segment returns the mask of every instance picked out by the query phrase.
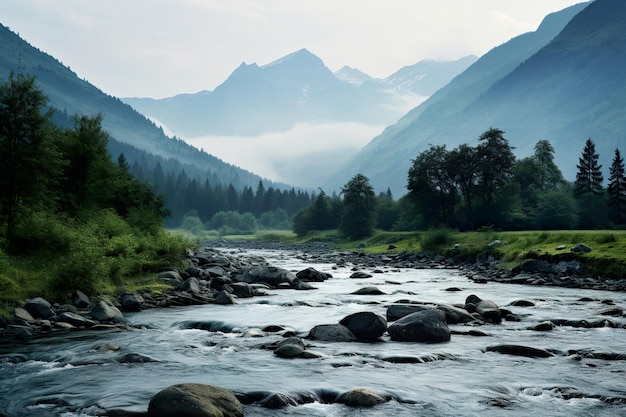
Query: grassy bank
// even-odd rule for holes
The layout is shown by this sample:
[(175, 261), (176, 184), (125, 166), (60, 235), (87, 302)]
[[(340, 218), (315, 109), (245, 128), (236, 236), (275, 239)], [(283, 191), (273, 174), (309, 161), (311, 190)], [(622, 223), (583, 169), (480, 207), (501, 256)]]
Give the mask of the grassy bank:
[(124, 228), (109, 234), (83, 227), (77, 228), (65, 228), (59, 233), (67, 239), (68, 246), (62, 250), (53, 251), (48, 248), (19, 256), (8, 256), (0, 251), (0, 315), (11, 315), (15, 305), (32, 297), (41, 296), (51, 301), (66, 302), (72, 290), (79, 289), (91, 296), (115, 294), (119, 290), (133, 291), (142, 287), (158, 288), (155, 277), (164, 267), (180, 265), (186, 248), (194, 246), (194, 242), (180, 235), (174, 235), (163, 231), (158, 233), (141, 235)]
[[(225, 236), (220, 238), (231, 239), (262, 239), (301, 243), (321, 241), (333, 243), (338, 250), (350, 251), (355, 250), (384, 254), (396, 254), (402, 252), (424, 252), (452, 257), (457, 260), (471, 262), (491, 256), (499, 260), (501, 265), (508, 268), (516, 266), (530, 259), (558, 260), (575, 258), (581, 261), (589, 275), (611, 278), (626, 278), (626, 231), (620, 230), (576, 231), (527, 231), (505, 232), (490, 230), (475, 232), (462, 232), (446, 229), (439, 229), (423, 232), (378, 232), (369, 238), (351, 241), (343, 239), (336, 231), (313, 232), (304, 237), (299, 237), (288, 231), (265, 231), (246, 236)], [(573, 254), (570, 248), (582, 242), (593, 250), (588, 253)]]

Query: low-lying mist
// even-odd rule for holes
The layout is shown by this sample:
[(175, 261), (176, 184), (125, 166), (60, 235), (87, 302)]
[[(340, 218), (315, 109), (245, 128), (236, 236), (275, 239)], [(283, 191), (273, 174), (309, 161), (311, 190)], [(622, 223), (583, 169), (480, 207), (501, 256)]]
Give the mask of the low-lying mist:
[(326, 123), (318, 124), (302, 123), (285, 132), (266, 134), (254, 137), (230, 136), (213, 136), (184, 139), (190, 144), (229, 163), (240, 167), (271, 180), (302, 187), (317, 187), (351, 159), (358, 151), (383, 130), (385, 126), (374, 126), (356, 123)]

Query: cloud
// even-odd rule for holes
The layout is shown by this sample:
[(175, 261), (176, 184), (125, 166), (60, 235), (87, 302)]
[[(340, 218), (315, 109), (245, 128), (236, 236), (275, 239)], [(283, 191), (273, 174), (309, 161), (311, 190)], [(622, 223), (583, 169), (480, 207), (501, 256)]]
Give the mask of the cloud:
[(315, 124), (301, 123), (286, 132), (265, 134), (257, 137), (225, 136), (200, 137), (186, 140), (190, 144), (207, 152), (225, 161), (255, 173), (271, 180), (287, 183), (291, 185), (305, 187), (317, 187), (351, 158), (376, 135), (380, 134), (385, 126), (374, 126), (355, 123), (333, 123)]

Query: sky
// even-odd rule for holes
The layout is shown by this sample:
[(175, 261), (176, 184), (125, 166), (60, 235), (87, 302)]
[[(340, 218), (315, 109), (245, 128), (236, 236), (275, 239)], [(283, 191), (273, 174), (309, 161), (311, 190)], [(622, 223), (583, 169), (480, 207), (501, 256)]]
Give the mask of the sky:
[(242, 62), (264, 65), (304, 47), (323, 60), (333, 72), (345, 65), (357, 68), (376, 78), (384, 78), (401, 68), (424, 59), (450, 60), (473, 54), (478, 56), (520, 34), (535, 30), (545, 15), (581, 1), (574, 0), (235, 0), (1, 0), (0, 5), (0, 22), (34, 46), (58, 59), (76, 73), (108, 94), (118, 97), (146, 97), (159, 98), (214, 89)]

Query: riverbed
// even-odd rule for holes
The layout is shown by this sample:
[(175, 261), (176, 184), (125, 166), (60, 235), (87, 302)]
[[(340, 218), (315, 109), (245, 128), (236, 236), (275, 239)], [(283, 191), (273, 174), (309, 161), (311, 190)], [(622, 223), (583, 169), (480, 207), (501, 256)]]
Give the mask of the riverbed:
[[(353, 266), (302, 261), (297, 251), (251, 249), (238, 253), (262, 256), (273, 265), (296, 272), (309, 267), (332, 274), (332, 278), (315, 284), (315, 290), (301, 291), (293, 289), (270, 290), (266, 296), (241, 299), (235, 305), (206, 305), (147, 310), (125, 315), (132, 324), (133, 330), (78, 331), (56, 332), (54, 336), (0, 346), (0, 354), (15, 359), (0, 361), (0, 416), (98, 416), (114, 410), (144, 413), (152, 396), (167, 386), (187, 382), (210, 384), (239, 393), (262, 391), (288, 394), (330, 392), (342, 392), (362, 387), (393, 399), (369, 409), (315, 402), (271, 410), (255, 404), (245, 406), (246, 416), (529, 416), (617, 416), (626, 410), (626, 360), (614, 354), (609, 361), (571, 352), (626, 353), (626, 320), (622, 314), (606, 315), (607, 310), (626, 307), (626, 293), (565, 288), (473, 282), (456, 269), (412, 269), (380, 267), (370, 278), (352, 279)], [(430, 344), (391, 341), (386, 335), (377, 343), (306, 341), (307, 349), (319, 356), (311, 359), (283, 359), (260, 346), (281, 339), (280, 335), (260, 330), (273, 324), (303, 337), (318, 324), (333, 324), (350, 314), (367, 310), (385, 317), (387, 305), (402, 300), (462, 305), (471, 293), (509, 309), (518, 320), (477, 326), (451, 325), (453, 332), (450, 342)], [(529, 346), (554, 352), (554, 357), (540, 358), (509, 355), (486, 351), (489, 346), (504, 344)], [(559, 319), (605, 321), (605, 325), (593, 328), (557, 326), (551, 331), (529, 330), (541, 322)], [(184, 324), (191, 321), (212, 322), (225, 331), (186, 329)], [(123, 362), (119, 357), (132, 352), (151, 359), (147, 362)], [(353, 295), (355, 289), (376, 286), (382, 295)], [(391, 357), (432, 358), (421, 363), (395, 363)], [(535, 304), (522, 308), (511, 304), (521, 299)], [(119, 346), (121, 350), (96, 349), (106, 344)], [(468, 330), (478, 330), (487, 336), (469, 335)]]

